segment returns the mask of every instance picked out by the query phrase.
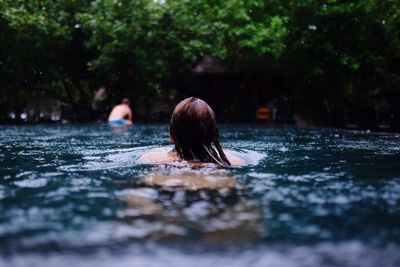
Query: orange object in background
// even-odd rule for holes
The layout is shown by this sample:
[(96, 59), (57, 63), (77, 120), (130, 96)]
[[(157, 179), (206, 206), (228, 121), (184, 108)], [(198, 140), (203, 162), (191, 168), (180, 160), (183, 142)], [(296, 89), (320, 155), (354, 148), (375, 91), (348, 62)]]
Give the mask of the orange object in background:
[(265, 107), (261, 107), (257, 109), (256, 116), (257, 120), (264, 121), (270, 121), (271, 117), (271, 113), (270, 109), (269, 109)]

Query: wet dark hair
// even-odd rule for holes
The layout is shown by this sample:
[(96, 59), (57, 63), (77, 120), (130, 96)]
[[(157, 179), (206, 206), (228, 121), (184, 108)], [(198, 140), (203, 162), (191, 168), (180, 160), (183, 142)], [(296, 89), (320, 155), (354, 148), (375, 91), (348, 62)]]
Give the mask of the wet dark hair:
[(198, 160), (204, 162), (212, 162), (225, 167), (232, 166), (222, 149), (219, 142), (219, 133), (214, 112), (207, 103), (200, 99), (194, 97), (190, 97), (183, 100), (176, 106), (171, 117), (169, 130), (175, 144), (175, 148), (179, 156), (185, 160)]

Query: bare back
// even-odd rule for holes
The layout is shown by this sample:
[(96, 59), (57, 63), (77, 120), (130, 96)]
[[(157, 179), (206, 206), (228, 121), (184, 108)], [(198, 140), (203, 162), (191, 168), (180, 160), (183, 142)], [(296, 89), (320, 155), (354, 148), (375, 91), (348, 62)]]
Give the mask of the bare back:
[[(150, 151), (146, 153), (145, 153), (140, 157), (138, 161), (141, 163), (154, 164), (170, 164), (175, 165), (180, 164), (177, 162), (181, 161), (181, 160), (176, 152), (168, 152)], [(247, 163), (244, 160), (228, 152), (226, 154), (229, 160), (233, 166), (243, 166)], [(193, 161), (195, 162), (190, 162), (194, 165), (202, 164), (202, 162), (201, 162)]]
[(132, 122), (132, 112), (129, 106), (125, 104), (119, 104), (113, 108), (108, 118), (109, 121), (113, 120), (126, 119), (131, 122)]

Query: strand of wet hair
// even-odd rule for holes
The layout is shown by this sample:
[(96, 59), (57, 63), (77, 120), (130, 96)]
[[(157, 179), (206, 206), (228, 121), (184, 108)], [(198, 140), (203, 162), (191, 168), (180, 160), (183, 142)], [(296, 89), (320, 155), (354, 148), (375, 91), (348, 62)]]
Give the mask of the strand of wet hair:
[[(218, 164), (222, 166), (226, 165), (219, 159), (214, 154), (213, 156), (213, 152), (209, 150), (213, 150), (212, 149), (211, 147), (208, 147), (204, 144), (202, 145), (207, 155), (211, 158), (213, 162)], [(214, 152), (215, 154), (215, 151)]]
[(215, 148), (216, 146), (217, 152), (212, 146), (208, 146), (203, 144), (194, 150), (185, 146), (181, 146), (176, 142), (175, 146), (178, 153), (182, 159), (187, 160), (199, 160), (205, 162), (212, 162), (217, 164), (223, 167), (229, 167), (232, 165), (227, 158), (220, 145), (217, 140), (214, 144)]
[(218, 140), (214, 142), (214, 144), (221, 158), (224, 162), (230, 166), (231, 166), (231, 164), (226, 155), (222, 149), (222, 148)]
[(211, 158), (214, 162), (221, 166), (226, 167), (230, 167), (229, 161), (227, 162), (226, 162), (219, 156), (218, 155), (216, 151), (211, 147), (209, 147), (203, 144), (203, 147), (206, 152)]

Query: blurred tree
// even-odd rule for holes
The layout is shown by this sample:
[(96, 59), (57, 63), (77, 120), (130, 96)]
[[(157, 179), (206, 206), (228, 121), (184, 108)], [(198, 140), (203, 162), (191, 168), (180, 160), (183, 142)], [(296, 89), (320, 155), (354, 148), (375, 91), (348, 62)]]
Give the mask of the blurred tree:
[(75, 13), (86, 6), (87, 1), (13, 1), (1, 0), (1, 37), (0, 52), (2, 64), (0, 66), (3, 78), (1, 82), (2, 94), (2, 102), (10, 106), (6, 109), (20, 111), (29, 104), (35, 106), (44, 104), (49, 97), (68, 104), (76, 109), (87, 103), (91, 96), (87, 89), (87, 82), (86, 59), (90, 56), (90, 52), (82, 46), (85, 38), (80, 31), (79, 23), (75, 17)]
[(94, 57), (88, 64), (89, 69), (99, 83), (106, 85), (112, 98), (117, 101), (126, 96), (133, 98), (134, 104), (145, 103), (147, 109), (158, 100), (165, 98), (171, 93), (170, 88), (166, 79), (172, 71), (167, 59), (168, 54), (178, 49), (169, 45), (167, 50), (164, 31), (168, 25), (163, 25), (163, 6), (155, 2), (146, 0), (130, 1), (123, 0), (117, 1), (109, 0), (93, 1), (85, 11), (77, 14), (82, 23), (82, 29), (89, 37), (84, 44), (89, 49), (95, 51)]
[(0, 0), (0, 117), (5, 117), (9, 111), (20, 112), (26, 107), (43, 106), (51, 99), (57, 99), (71, 106), (77, 118), (90, 113), (84, 112), (90, 105), (95, 89), (105, 85), (110, 102), (118, 102), (123, 96), (131, 97), (135, 105), (144, 107), (148, 110), (155, 104), (191, 93), (190, 87), (193, 83), (193, 68), (206, 56), (214, 58), (223, 64), (230, 80), (228, 87), (232, 95), (229, 105), (223, 109), (228, 113), (253, 113), (257, 104), (277, 98), (279, 103), (303, 117), (321, 125), (343, 126), (345, 121), (366, 122), (373, 124), (374, 94), (400, 86), (399, 63), (400, 52), (399, 1), (359, 0), (307, 0), (301, 1), (263, 0), (193, 0), (189, 1), (175, 0), (158, 1), (148, 0), (58, 0), (22, 1)]
[[(377, 1), (350, 1), (332, 0), (328, 1), (314, 0), (306, 1), (289, 1), (286, 5), (286, 11), (289, 18), (289, 33), (287, 41), (287, 50), (280, 64), (280, 73), (286, 73), (284, 80), (290, 80), (286, 85), (287, 94), (292, 94), (295, 102), (295, 109), (306, 117), (311, 118), (319, 124), (343, 126), (345, 118), (370, 115), (372, 106), (370, 94), (385, 83), (387, 69), (386, 63), (392, 60), (393, 52), (388, 37), (385, 33), (382, 21), (377, 10)], [(373, 122), (374, 118), (370, 117), (369, 121)]]
[(225, 109), (230, 115), (231, 120), (235, 120), (246, 111), (246, 102), (240, 99), (252, 100), (247, 96), (248, 82), (254, 74), (265, 75), (265, 65), (269, 64), (283, 53), (285, 48), (284, 40), (287, 33), (286, 23), (289, 18), (276, 13), (272, 3), (257, 0), (245, 1), (236, 0), (218, 1), (197, 0), (189, 1), (173, 1), (167, 1), (167, 8), (174, 20), (180, 36), (185, 36), (177, 42), (184, 52), (183, 57), (195, 61), (205, 56), (210, 56), (217, 59), (225, 65), (231, 80), (229, 84), (230, 94), (222, 97), (232, 98), (231, 105)]

